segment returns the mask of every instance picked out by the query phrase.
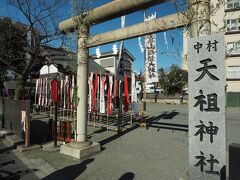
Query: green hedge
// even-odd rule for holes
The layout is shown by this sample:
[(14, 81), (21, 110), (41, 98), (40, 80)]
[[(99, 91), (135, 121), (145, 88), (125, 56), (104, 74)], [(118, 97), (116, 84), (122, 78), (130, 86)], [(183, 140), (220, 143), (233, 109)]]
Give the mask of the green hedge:
[(229, 107), (240, 107), (240, 92), (227, 92), (226, 101), (226, 106)]

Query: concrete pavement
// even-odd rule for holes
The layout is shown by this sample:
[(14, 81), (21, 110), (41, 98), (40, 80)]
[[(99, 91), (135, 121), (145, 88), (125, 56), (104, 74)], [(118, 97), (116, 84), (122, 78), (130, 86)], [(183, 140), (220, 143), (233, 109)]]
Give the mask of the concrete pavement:
[(26, 166), (15, 154), (13, 151), (15, 148), (15, 147), (9, 144), (7, 146), (7, 142), (2, 138), (0, 140), (0, 179), (14, 179), (33, 180), (38, 179), (34, 174), (35, 171), (37, 171), (37, 169), (31, 169)]
[[(182, 130), (183, 126), (187, 125), (188, 121), (188, 112), (187, 105), (168, 105), (151, 103), (147, 103), (148, 115), (152, 117), (151, 120), (152, 124), (158, 127), (150, 127), (147, 131), (146, 128), (134, 127), (129, 129), (122, 135), (118, 135), (114, 132), (103, 129), (90, 127), (88, 129), (88, 136), (92, 141), (101, 143), (102, 151), (82, 161), (77, 160), (63, 155), (58, 152), (46, 152), (40, 149), (36, 149), (31, 151), (21, 153), (21, 156), (31, 161), (36, 161), (35, 165), (40, 164), (45, 164), (45, 172), (41, 177), (45, 179), (79, 179), (104, 180), (127, 179), (146, 180), (144, 179), (159, 180), (178, 180), (188, 165), (188, 133)], [(228, 108), (226, 113), (227, 117), (227, 145), (233, 142), (240, 143), (240, 134), (239, 130), (240, 124), (240, 109), (236, 108)], [(166, 128), (165, 124), (172, 124), (171, 128)], [(139, 107), (142, 107), (140, 103)]]

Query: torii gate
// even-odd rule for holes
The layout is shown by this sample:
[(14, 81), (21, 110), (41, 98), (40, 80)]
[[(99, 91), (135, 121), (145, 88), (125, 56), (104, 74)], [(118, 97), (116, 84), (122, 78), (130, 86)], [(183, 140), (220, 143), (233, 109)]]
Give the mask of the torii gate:
[[(76, 150), (68, 150), (70, 155), (80, 159), (81, 149), (85, 149), (83, 155), (87, 155), (96, 151), (100, 151), (100, 147), (98, 143), (98, 148), (90, 148), (93, 144), (87, 140), (87, 117), (88, 109), (87, 102), (88, 92), (87, 94), (88, 87), (87, 83), (88, 79), (88, 70), (89, 48), (100, 45), (145, 35), (177, 28), (182, 27), (187, 25), (191, 25), (191, 32), (193, 36), (209, 33), (209, 31), (203, 31), (199, 33), (198, 28), (199, 21), (209, 22), (209, 0), (193, 0), (189, 0), (190, 7), (187, 12), (181, 13), (177, 13), (150, 21), (145, 22), (124, 28), (96, 35), (89, 40), (89, 27), (85, 24), (77, 24), (73, 17), (59, 24), (59, 29), (65, 32), (69, 32), (77, 30), (79, 31), (78, 44), (78, 55), (77, 84), (78, 88), (77, 93), (78, 100), (77, 113), (77, 142), (71, 143), (68, 147)], [(116, 0), (114, 1), (94, 9), (91, 11), (87, 12), (87, 18), (88, 24), (94, 25), (131, 13), (151, 7), (160, 3), (166, 2), (168, 0)], [(201, 14), (201, 18), (197, 13), (197, 20), (193, 21), (195, 13), (189, 16), (189, 12), (202, 11), (204, 8), (205, 14)], [(205, 29), (211, 30), (210, 29), (209, 23), (204, 23)], [(88, 146), (90, 150), (87, 150)], [(75, 151), (77, 155), (74, 155)]]

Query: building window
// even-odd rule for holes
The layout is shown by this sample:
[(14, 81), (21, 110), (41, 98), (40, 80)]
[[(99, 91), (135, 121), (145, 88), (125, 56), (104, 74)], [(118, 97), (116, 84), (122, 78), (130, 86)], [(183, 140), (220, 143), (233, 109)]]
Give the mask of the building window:
[(240, 66), (228, 66), (227, 69), (227, 79), (240, 79)]
[(227, 0), (226, 7), (226, 9), (230, 9), (239, 8), (240, 6), (240, 0)]
[(232, 55), (240, 55), (240, 42), (229, 42), (231, 43), (227, 43), (227, 55), (231, 56)]
[(231, 20), (227, 20), (227, 32), (238, 31), (240, 31), (240, 19), (229, 19)]

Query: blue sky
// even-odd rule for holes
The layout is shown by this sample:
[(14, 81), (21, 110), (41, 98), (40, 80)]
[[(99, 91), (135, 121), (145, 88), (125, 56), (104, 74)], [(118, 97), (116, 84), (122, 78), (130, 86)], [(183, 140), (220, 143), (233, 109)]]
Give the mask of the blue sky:
[[(167, 68), (173, 64), (177, 64), (181, 66), (182, 41), (182, 30), (172, 30), (166, 32), (168, 44), (168, 50), (167, 48), (164, 39), (163, 33), (157, 33), (157, 50), (158, 68)], [(124, 41), (124, 47), (128, 49), (129, 51), (136, 59), (133, 65), (133, 70), (137, 72), (144, 69), (144, 57), (139, 48), (138, 43), (138, 38), (128, 40)], [(92, 35), (98, 34), (120, 28), (121, 24), (120, 18), (118, 18), (113, 20), (93, 26), (90, 31)], [(176, 12), (176, 7), (170, 2), (166, 2), (150, 8), (147, 10), (147, 14), (150, 14), (156, 11), (158, 17), (171, 14)], [(24, 21), (24, 17), (13, 8), (5, 3), (1, 0), (0, 9), (0, 16), (6, 16), (14, 18), (15, 20)], [(134, 24), (143, 22), (143, 11), (139, 11), (126, 16), (126, 26), (134, 25)], [(71, 15), (70, 5), (68, 3), (65, 7), (61, 9), (61, 20), (68, 19)], [(112, 1), (113, 0), (92, 0), (92, 7), (94, 8), (102, 5)], [(100, 46), (101, 52), (108, 51), (112, 50), (112, 44)], [(94, 54), (96, 48), (90, 48), (90, 54)], [(172, 37), (175, 39), (172, 45)], [(174, 56), (178, 53), (178, 58)], [(117, 46), (118, 44), (118, 48), (120, 44), (118, 41)], [(143, 40), (142, 36), (142, 44), (144, 44)]]

